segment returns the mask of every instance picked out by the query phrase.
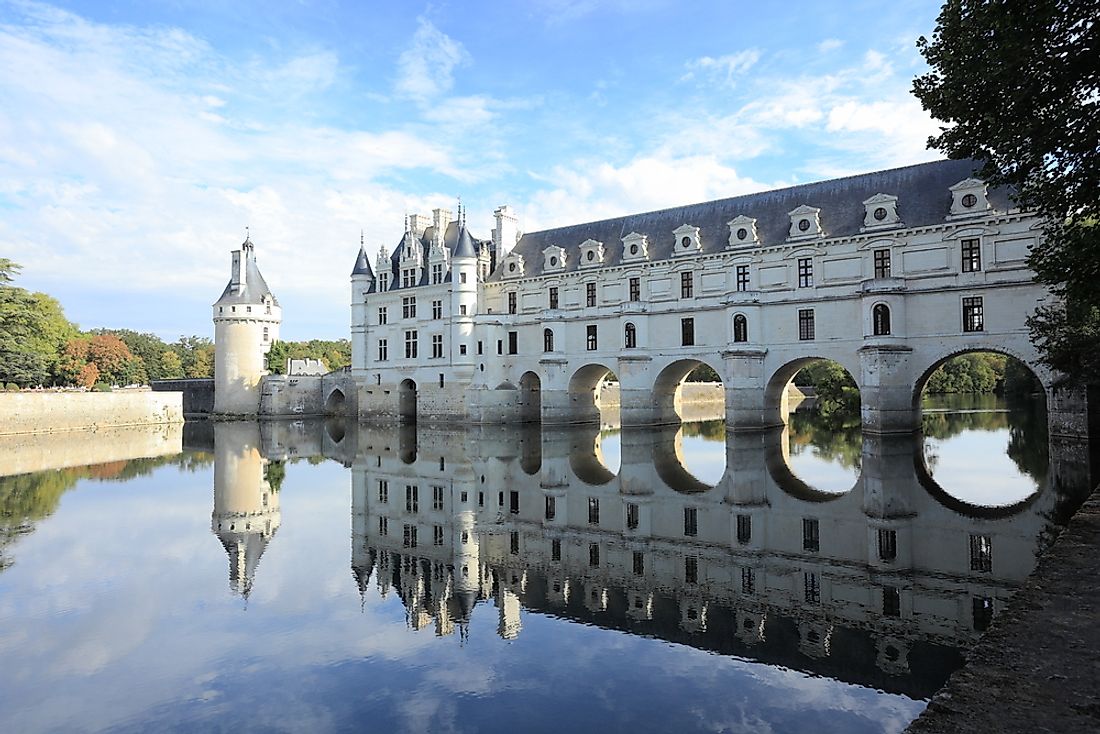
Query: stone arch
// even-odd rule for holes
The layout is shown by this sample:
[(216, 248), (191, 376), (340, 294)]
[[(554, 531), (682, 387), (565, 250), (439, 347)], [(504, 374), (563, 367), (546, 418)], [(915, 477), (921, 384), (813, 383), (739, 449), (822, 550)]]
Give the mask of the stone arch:
[(765, 386), (764, 395), (764, 403), (765, 421), (767, 425), (776, 425), (785, 424), (788, 411), (787, 388), (797, 373), (805, 367), (819, 361), (835, 362), (843, 368), (861, 389), (858, 369), (854, 372), (849, 365), (838, 359), (831, 357), (814, 355), (792, 359), (781, 366), (772, 373)]
[(683, 426), (662, 426), (655, 430), (656, 439), (654, 443), (653, 458), (654, 466), (659, 477), (670, 490), (681, 494), (701, 494), (709, 491), (720, 485), (711, 485), (696, 477), (687, 467), (683, 447)]
[(325, 415), (333, 416), (338, 415), (344, 415), (346, 411), (346, 398), (343, 390), (337, 387), (332, 390), (326, 399), (324, 409)]
[(814, 487), (803, 480), (792, 469), (789, 462), (788, 428), (783, 428), (779, 434), (766, 442), (765, 453), (765, 464), (769, 474), (777, 487), (787, 495), (806, 502), (828, 502), (852, 495), (854, 490), (858, 488), (863, 480), (862, 471), (851, 488), (844, 492), (828, 492)]
[(589, 363), (576, 370), (570, 379), (568, 387), (568, 392), (570, 404), (570, 423), (601, 423), (601, 409), (608, 406), (601, 406), (600, 386), (608, 376), (616, 376), (613, 370), (600, 363)]
[(415, 424), (417, 420), (417, 384), (410, 378), (406, 378), (400, 382), (398, 392), (398, 412), (401, 422), (407, 424)]
[(652, 397), (655, 410), (655, 415), (657, 423), (673, 424), (681, 422), (685, 415), (683, 399), (683, 384), (688, 375), (701, 365), (708, 365), (722, 379), (722, 370), (707, 362), (696, 358), (684, 358), (668, 363), (657, 375), (652, 390)]
[(535, 371), (528, 371), (521, 375), (519, 383), (519, 420), (524, 423), (537, 423), (541, 421), (541, 379)]
[(1026, 355), (1021, 354), (1018, 350), (999, 344), (972, 343), (964, 346), (949, 350), (939, 356), (923, 369), (913, 384), (912, 403), (915, 418), (919, 426), (922, 394), (929, 379), (935, 370), (951, 359), (962, 355), (987, 352), (998, 354), (1015, 359), (1025, 366), (1038, 380), (1043, 387), (1045, 392), (1049, 393), (1053, 380), (1050, 372), (1034, 361), (1034, 354)]

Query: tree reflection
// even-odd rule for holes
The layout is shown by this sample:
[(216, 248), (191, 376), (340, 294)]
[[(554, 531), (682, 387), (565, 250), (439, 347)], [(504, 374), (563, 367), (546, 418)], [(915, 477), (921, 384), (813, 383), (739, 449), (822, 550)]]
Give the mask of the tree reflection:
[(812, 446), (821, 458), (835, 462), (847, 469), (859, 469), (861, 464), (862, 438), (860, 412), (856, 410), (835, 410), (829, 411), (809, 410), (792, 412), (788, 417), (789, 438), (792, 449)]

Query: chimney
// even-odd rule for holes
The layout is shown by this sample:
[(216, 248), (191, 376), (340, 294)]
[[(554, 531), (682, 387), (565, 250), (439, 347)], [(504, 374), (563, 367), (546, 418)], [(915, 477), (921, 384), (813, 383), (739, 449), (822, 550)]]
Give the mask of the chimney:
[(493, 233), (493, 240), (499, 262), (514, 246), (519, 239), (518, 218), (508, 204), (499, 207), (494, 211), (494, 215), (496, 224)]

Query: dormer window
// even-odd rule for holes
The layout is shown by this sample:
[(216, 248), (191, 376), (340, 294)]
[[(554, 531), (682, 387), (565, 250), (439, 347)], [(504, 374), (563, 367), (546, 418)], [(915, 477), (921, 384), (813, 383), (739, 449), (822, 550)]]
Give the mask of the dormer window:
[(821, 237), (825, 235), (820, 222), (820, 209), (806, 205), (802, 205), (788, 213), (791, 222), (789, 233), (789, 239), (804, 239)]
[(884, 228), (895, 227), (902, 224), (897, 210), (898, 202), (898, 197), (890, 195), (879, 193), (862, 202), (865, 207), (865, 214), (864, 223), (861, 231), (869, 231)]
[(695, 226), (684, 224), (673, 231), (674, 239), (676, 243), (673, 252), (674, 256), (681, 256), (700, 253), (701, 249), (700, 228)]
[(757, 219), (741, 215), (726, 223), (730, 231), (728, 243), (728, 248), (733, 248), (749, 246), (753, 246), (759, 243), (758, 234), (756, 224)]
[(554, 245), (548, 247), (543, 250), (544, 260), (544, 271), (559, 271), (564, 270), (566, 262), (566, 251), (561, 247)]
[(984, 214), (991, 210), (991, 205), (987, 197), (987, 186), (984, 181), (974, 178), (968, 178), (949, 188), (952, 194), (952, 205), (950, 211), (949, 218), (957, 218)]
[(503, 265), (503, 273), (505, 278), (514, 278), (523, 277), (524, 273), (524, 259), (522, 255), (512, 252), (505, 259)]
[(581, 268), (598, 266), (602, 264), (604, 260), (605, 250), (603, 243), (590, 239), (580, 244), (580, 264)]
[(646, 236), (636, 232), (632, 232), (622, 238), (623, 248), (623, 260), (628, 262), (635, 261), (639, 261), (648, 259), (648, 244)]

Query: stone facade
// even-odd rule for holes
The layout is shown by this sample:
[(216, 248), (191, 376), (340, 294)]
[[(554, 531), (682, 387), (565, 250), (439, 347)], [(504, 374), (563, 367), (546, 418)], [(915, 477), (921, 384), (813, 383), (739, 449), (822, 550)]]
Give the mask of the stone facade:
[(724, 381), (727, 422), (737, 430), (782, 423), (787, 383), (800, 368), (820, 357), (840, 362), (861, 387), (865, 431), (911, 431), (918, 423), (920, 393), (928, 376), (942, 361), (961, 353), (987, 350), (1011, 355), (1030, 365), (1049, 390), (1054, 379), (1038, 365), (1025, 325), (1026, 316), (1047, 294), (1025, 265), (1028, 252), (1040, 235), (1040, 220), (1014, 208), (1007, 194), (972, 178), (972, 161), (943, 161), (519, 236), (514, 213), (502, 206), (491, 238), (478, 240), (445, 212), (410, 218), (408, 230), (391, 256), (384, 247), (372, 270), (362, 248), (352, 276), (352, 378), (357, 386), (357, 417), (366, 420), (579, 423), (599, 420), (599, 385), (612, 375), (619, 381), (623, 425), (671, 423), (681, 420), (681, 382), (697, 365), (708, 364)]

